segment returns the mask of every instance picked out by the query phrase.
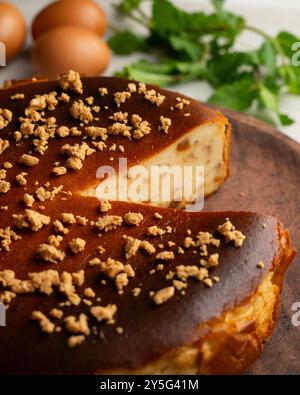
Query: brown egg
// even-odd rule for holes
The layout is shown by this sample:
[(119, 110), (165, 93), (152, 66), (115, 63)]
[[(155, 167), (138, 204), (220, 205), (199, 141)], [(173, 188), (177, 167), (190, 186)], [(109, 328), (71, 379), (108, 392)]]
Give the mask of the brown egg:
[(73, 26), (64, 26), (49, 31), (40, 36), (37, 40), (32, 50), (32, 59), (35, 71), (51, 78), (56, 78), (59, 73), (65, 72), (71, 68), (82, 74), (89, 75), (97, 75), (102, 73), (106, 68), (110, 60), (110, 51), (107, 44), (102, 38), (98, 37), (95, 33), (85, 29)]
[(12, 4), (5, 2), (0, 2), (0, 42), (5, 45), (6, 53), (6, 62), (9, 62), (11, 60), (22, 50), (26, 36), (26, 26), (24, 18), (20, 11)]
[(35, 18), (32, 25), (32, 33), (34, 40), (42, 34), (54, 28), (61, 26), (71, 25), (85, 28), (92, 31), (101, 36), (106, 32), (107, 22), (106, 16), (102, 8), (95, 2), (91, 0), (61, 0), (52, 3), (41, 11)]

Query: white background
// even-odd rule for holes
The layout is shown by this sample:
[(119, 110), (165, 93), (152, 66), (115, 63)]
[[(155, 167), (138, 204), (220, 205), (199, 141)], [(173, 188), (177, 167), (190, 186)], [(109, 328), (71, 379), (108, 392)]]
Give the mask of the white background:
[[(227, 0), (227, 8), (246, 17), (249, 24), (265, 30), (268, 34), (275, 34), (281, 30), (288, 30), (300, 37), (300, 0)], [(26, 18), (28, 27), (28, 35), (26, 47), (24, 53), (7, 66), (0, 69), (0, 84), (6, 79), (16, 79), (31, 76), (33, 72), (29, 59), (29, 50), (31, 43), (30, 30), (30, 26), (32, 19), (38, 12), (42, 8), (52, 1), (46, 0), (12, 0), (11, 2), (16, 4), (24, 14)], [(297, 121), (293, 125), (280, 129), (286, 134), (300, 142), (300, 97), (287, 95), (283, 97), (281, 104), (281, 111), (287, 113)], [(174, 88), (188, 95), (201, 100), (206, 100), (210, 93), (210, 89), (205, 83), (197, 82), (191, 82)], [(203, 10), (209, 9), (209, 0), (178, 0), (174, 2), (187, 9), (192, 9)], [(105, 74), (110, 75), (116, 70), (120, 69), (122, 65), (126, 64), (131, 61), (136, 60), (136, 56), (128, 57), (114, 57), (112, 62)], [(240, 49), (249, 49), (259, 44), (259, 38), (253, 34), (247, 33), (241, 39), (238, 45)], [(112, 23), (114, 22), (113, 16), (111, 10), (111, 5), (114, 1), (106, 0), (97, 0), (107, 12)]]

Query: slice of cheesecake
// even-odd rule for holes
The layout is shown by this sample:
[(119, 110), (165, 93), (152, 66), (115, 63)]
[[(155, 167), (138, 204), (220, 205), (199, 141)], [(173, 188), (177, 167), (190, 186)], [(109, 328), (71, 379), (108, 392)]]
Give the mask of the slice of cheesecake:
[[(229, 175), (229, 152), (230, 126), (227, 119), (218, 112), (196, 101), (179, 94), (123, 79), (99, 77), (81, 79), (77, 73), (69, 72), (58, 81), (49, 82), (45, 81), (12, 86), (0, 91), (0, 152), (1, 164), (9, 163), (10, 169), (2, 169), (2, 177), (0, 183), (0, 192), (3, 205), (21, 199), (24, 194), (24, 177), (28, 194), (34, 194), (38, 184), (50, 183), (52, 189), (62, 186), (67, 190), (77, 193), (104, 198), (99, 185), (114, 179), (119, 180), (119, 172), (124, 176), (131, 194), (119, 194), (120, 183), (104, 196), (108, 199), (142, 201), (162, 206), (182, 206), (184, 201), (193, 202), (197, 197), (197, 193), (208, 195), (216, 191)], [(192, 168), (204, 166), (204, 184), (182, 196), (180, 185), (176, 184), (178, 178), (168, 174), (166, 170), (174, 166), (183, 174), (184, 166)], [(150, 177), (152, 166), (163, 166), (159, 182), (154, 194), (147, 193), (148, 187), (155, 177)], [(133, 174), (138, 167), (143, 169), (140, 181), (146, 192), (142, 196), (131, 187), (134, 181)], [(119, 158), (125, 160), (128, 170), (128, 178), (119, 163)], [(161, 193), (169, 181), (171, 193), (165, 198)], [(103, 172), (107, 166), (115, 172), (116, 176), (107, 177)], [(191, 180), (188, 184), (193, 184), (195, 180), (195, 171)], [(122, 179), (121, 189), (125, 186)], [(21, 183), (20, 187), (13, 187)]]
[(0, 327), (0, 371), (4, 374), (70, 374), (137, 373), (218, 374), (243, 372), (258, 357), (273, 328), (276, 318), (283, 274), (293, 256), (288, 234), (274, 217), (246, 213), (193, 213), (124, 202), (98, 202), (95, 198), (66, 196), (66, 200), (59, 199), (47, 202), (42, 214), (32, 210), (16, 213), (11, 230), (7, 234), (8, 251), (0, 253), (0, 298), (7, 306), (6, 327)]

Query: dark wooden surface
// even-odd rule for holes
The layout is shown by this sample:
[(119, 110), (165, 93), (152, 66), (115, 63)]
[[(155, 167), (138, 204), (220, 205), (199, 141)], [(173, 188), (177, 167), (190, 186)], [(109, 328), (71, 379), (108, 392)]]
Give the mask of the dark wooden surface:
[[(249, 210), (276, 216), (290, 231), (294, 248), (300, 249), (300, 145), (266, 124), (252, 118), (226, 110), (225, 112), (231, 119), (233, 126), (231, 153), (231, 175), (219, 192), (206, 200), (205, 210)], [(300, 302), (300, 251), (299, 251), (286, 275), (282, 296), (281, 310), (277, 325), (259, 360), (249, 369), (249, 374), (300, 374), (300, 327), (294, 327), (290, 321), (293, 313), (291, 307), (294, 302)]]

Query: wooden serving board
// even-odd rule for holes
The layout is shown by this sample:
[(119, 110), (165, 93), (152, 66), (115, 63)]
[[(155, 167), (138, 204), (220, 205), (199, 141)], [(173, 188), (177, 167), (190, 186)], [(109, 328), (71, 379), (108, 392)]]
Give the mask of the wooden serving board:
[(249, 374), (300, 374), (300, 327), (294, 327), (291, 322), (293, 303), (300, 302), (300, 145), (273, 128), (255, 119), (245, 115), (227, 110), (223, 111), (230, 119), (233, 125), (231, 151), (231, 176), (217, 193), (206, 200), (205, 205), (205, 211), (239, 210), (254, 211), (276, 216), (290, 231), (293, 245), (299, 252), (287, 272), (282, 295), (281, 311), (277, 325), (259, 360), (249, 369)]

